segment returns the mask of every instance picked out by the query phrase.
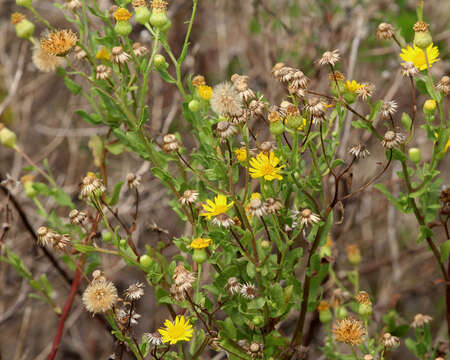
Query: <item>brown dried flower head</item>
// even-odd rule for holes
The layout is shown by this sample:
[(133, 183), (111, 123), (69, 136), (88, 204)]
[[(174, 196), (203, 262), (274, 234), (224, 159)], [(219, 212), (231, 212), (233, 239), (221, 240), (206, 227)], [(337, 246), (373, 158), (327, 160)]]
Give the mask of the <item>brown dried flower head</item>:
[(385, 133), (385, 134), (382, 141), (382, 145), (387, 148), (390, 149), (400, 144), (404, 139), (405, 138), (403, 134), (394, 132), (395, 131), (390, 130)]
[(96, 68), (96, 79), (99, 80), (104, 80), (110, 77), (112, 70), (111, 68), (104, 65), (98, 65)]
[(130, 58), (131, 60), (131, 56), (125, 52), (121, 46), (117, 46), (112, 48), (112, 60), (117, 63), (120, 64), (126, 63)]
[(174, 134), (168, 134), (163, 137), (163, 141), (162, 148), (165, 152), (169, 153), (170, 152), (175, 152), (179, 150), (181, 146), (180, 142), (179, 141)]
[(375, 90), (375, 86), (371, 83), (363, 83), (357, 91), (356, 89), (356, 92), (360, 98), (364, 101), (365, 101), (370, 97), (372, 97), (373, 93)]
[(76, 210), (78, 209), (74, 209), (70, 211), (69, 216), (69, 217), (71, 224), (76, 225), (78, 225), (83, 224), (87, 217), (87, 215), (84, 211)]
[(255, 198), (250, 201), (248, 211), (251, 216), (254, 216), (259, 217), (264, 216), (267, 212), (264, 204), (259, 198)]
[(206, 85), (205, 77), (201, 75), (197, 75), (193, 77), (192, 81), (192, 85), (195, 87), (203, 86)]
[(132, 47), (134, 55), (137, 57), (140, 57), (146, 54), (148, 50), (147, 48), (140, 43), (139, 42), (135, 42)]
[(174, 279), (174, 285), (176, 286), (177, 290), (182, 292), (184, 293), (185, 291), (189, 292), (192, 288), (192, 286), (196, 279), (193, 273), (184, 268), (183, 264), (179, 264), (174, 270), (173, 281)]
[(216, 131), (217, 135), (221, 140), (225, 140), (230, 137), (236, 134), (238, 131), (237, 127), (233, 124), (227, 121), (221, 121), (217, 124)]
[(233, 277), (232, 277), (228, 279), (226, 286), (226, 290), (231, 294), (236, 294), (240, 292), (242, 287), (237, 278)]
[(83, 294), (82, 299), (84, 305), (86, 309), (94, 314), (111, 310), (118, 298), (117, 294), (117, 290), (113, 283), (106, 280), (103, 276), (99, 276), (92, 281), (86, 289)]
[(379, 40), (384, 39), (391, 39), (394, 35), (394, 28), (391, 24), (387, 23), (380, 23), (376, 31), (376, 36)]
[(329, 76), (329, 80), (333, 82), (336, 81), (341, 81), (345, 80), (345, 78), (344, 74), (339, 71), (334, 71), (334, 73), (330, 73)]
[(145, 0), (133, 0), (132, 5), (135, 8), (143, 7), (147, 7), (147, 1)]
[(52, 230), (46, 227), (42, 226), (37, 231), (37, 235), (38, 243), (44, 246), (49, 244), (53, 244), (52, 245), (56, 242), (57, 237), (57, 233), (56, 233)]
[(360, 291), (355, 297), (359, 304), (367, 305), (371, 305), (372, 303), (371, 301), (368, 293), (364, 291)]
[(142, 177), (140, 175), (133, 173), (128, 173), (126, 177), (126, 180), (129, 188), (131, 189), (135, 189), (139, 187), (142, 181)]
[(228, 228), (235, 224), (235, 221), (229, 216), (225, 213), (221, 213), (213, 218), (212, 220), (212, 224), (226, 228)]
[(153, 345), (158, 346), (163, 344), (162, 335), (158, 332), (154, 332), (152, 333), (145, 333), (144, 335), (148, 342)]
[(413, 328), (422, 327), (432, 321), (432, 317), (430, 316), (419, 313), (414, 316), (414, 319), (411, 325)]
[(49, 33), (47, 37), (43, 38), (40, 42), (43, 49), (48, 53), (55, 56), (65, 56), (70, 53), (73, 48), (78, 40), (77, 35), (70, 30), (57, 30)]
[(419, 74), (420, 71), (419, 70), (412, 62), (402, 62), (401, 65), (402, 70), (401, 71), (403, 76), (413, 77)]
[(78, 46), (75, 46), (74, 51), (74, 56), (76, 60), (82, 60), (86, 58), (87, 56), (87, 54), (82, 47)]
[(413, 27), (414, 32), (427, 32), (429, 28), (429, 25), (425, 22), (423, 21), (419, 21), (415, 23)]
[(187, 189), (189, 190), (185, 190), (183, 194), (179, 199), (180, 203), (183, 205), (189, 204), (193, 204), (197, 201), (199, 196), (199, 192), (196, 190)]
[(281, 202), (276, 199), (270, 197), (268, 198), (267, 198), (264, 205), (265, 205), (267, 212), (267, 213), (272, 214), (278, 212), (283, 206)]
[(82, 2), (81, 4), (80, 0), (66, 0), (64, 6), (67, 10), (74, 11), (82, 8)]
[(450, 93), (450, 77), (448, 76), (443, 76), (440, 80), (436, 86), (438, 90), (442, 92), (446, 95), (449, 95)]
[(80, 193), (82, 198), (85, 199), (89, 198), (92, 195), (101, 196), (106, 189), (103, 184), (103, 183), (94, 173), (90, 172), (88, 172), (88, 173), (84, 178), (81, 185), (81, 189)]
[(381, 341), (382, 345), (387, 348), (392, 348), (398, 346), (400, 342), (399, 338), (391, 335), (390, 333), (385, 333), (382, 338)]
[(125, 296), (127, 300), (132, 301), (139, 300), (144, 294), (144, 284), (142, 283), (137, 282), (137, 283), (130, 285), (125, 292)]
[(339, 320), (334, 324), (332, 331), (335, 336), (335, 340), (352, 346), (359, 346), (363, 341), (366, 334), (366, 331), (361, 321), (360, 321), (350, 317)]
[(24, 14), (17, 12), (15, 12), (11, 14), (11, 22), (14, 26), (15, 25), (22, 21), (26, 19), (26, 16)]
[(349, 153), (354, 156), (358, 159), (363, 159), (368, 156), (370, 155), (370, 153), (365, 145), (361, 144), (358, 144), (354, 145), (350, 148)]
[(328, 65), (334, 66), (340, 59), (340, 55), (338, 50), (336, 49), (332, 51), (327, 51), (322, 55), (321, 59), (318, 60), (318, 64), (322, 66), (325, 65), (330, 64)]
[(242, 296), (247, 299), (254, 299), (257, 295), (257, 289), (255, 285), (251, 283), (246, 283), (241, 286), (241, 291), (240, 291)]

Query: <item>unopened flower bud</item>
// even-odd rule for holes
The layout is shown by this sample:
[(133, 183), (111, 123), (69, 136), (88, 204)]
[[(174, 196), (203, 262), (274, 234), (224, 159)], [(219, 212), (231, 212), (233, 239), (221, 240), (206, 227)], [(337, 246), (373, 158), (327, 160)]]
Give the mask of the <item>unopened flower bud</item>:
[(281, 135), (284, 131), (284, 125), (282, 121), (278, 121), (276, 122), (271, 122), (270, 125), (270, 132), (274, 135)]
[(340, 306), (336, 308), (335, 313), (336, 317), (340, 320), (341, 320), (347, 317), (348, 316), (348, 312), (344, 306)]
[(192, 257), (194, 262), (198, 263), (196, 264), (201, 264), (205, 262), (207, 259), (207, 254), (205, 249), (203, 248), (199, 249), (194, 249), (194, 252)]
[(140, 257), (140, 263), (144, 268), (148, 268), (153, 264), (153, 260), (149, 255), (145, 254)]
[(16, 0), (16, 4), (20, 6), (27, 7), (27, 8), (31, 7), (32, 1), (33, 0)]
[(414, 45), (424, 50), (433, 43), (431, 34), (428, 29), (428, 24), (422, 21), (418, 21), (413, 27), (415, 33), (414, 40)]
[(190, 111), (194, 112), (198, 112), (200, 108), (200, 105), (198, 101), (196, 100), (192, 100), (188, 103), (188, 107)]
[(131, 33), (132, 29), (132, 25), (127, 21), (118, 21), (115, 26), (115, 31), (119, 36), (123, 36), (125, 37), (129, 35)]
[(408, 152), (410, 160), (413, 162), (417, 164), (420, 162), (421, 158), (421, 154), (420, 149), (416, 148), (410, 148)]
[(433, 99), (429, 99), (425, 101), (423, 108), (424, 113), (427, 115), (433, 115), (435, 111), (437, 102)]
[(3, 146), (14, 149), (17, 149), (17, 137), (15, 133), (7, 128), (2, 124), (0, 124), (0, 142)]
[(154, 9), (151, 14), (149, 20), (150, 24), (154, 27), (158, 29), (162, 29), (167, 23), (169, 20), (167, 15), (165, 11), (159, 11)]
[(29, 175), (26, 175), (21, 178), (21, 183), (22, 183), (24, 187), (25, 193), (28, 197), (33, 198), (37, 195), (37, 193), (33, 186), (33, 176)]
[(16, 33), (19, 38), (27, 39), (32, 37), (34, 33), (35, 27), (33, 23), (26, 19), (23, 19), (23, 20), (16, 24), (15, 25), (15, 29)]
[(166, 64), (166, 60), (164, 56), (160, 54), (156, 54), (154, 58), (154, 63), (157, 68), (161, 68), (165, 66)]
[(135, 10), (135, 16), (136, 20), (138, 23), (143, 25), (149, 22), (150, 16), (151, 15), (150, 10), (146, 7), (137, 7)]
[(373, 311), (372, 304), (370, 303), (360, 303), (358, 309), (358, 313), (362, 318), (366, 318), (370, 317)]

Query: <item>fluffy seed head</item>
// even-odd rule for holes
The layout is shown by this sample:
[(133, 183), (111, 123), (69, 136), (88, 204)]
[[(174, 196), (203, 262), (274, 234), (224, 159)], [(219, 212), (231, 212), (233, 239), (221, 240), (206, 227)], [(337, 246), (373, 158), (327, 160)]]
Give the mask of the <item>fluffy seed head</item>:
[(353, 318), (345, 318), (342, 320), (338, 320), (334, 325), (332, 332), (334, 333), (336, 341), (345, 343), (352, 346), (359, 346), (363, 342), (366, 332), (362, 322)]
[(64, 59), (61, 57), (53, 55), (49, 53), (40, 46), (42, 45), (37, 45), (33, 50), (32, 56), (32, 60), (37, 69), (43, 72), (54, 72), (57, 68), (62, 66), (64, 63)]
[(117, 300), (117, 290), (113, 283), (106, 280), (102, 275), (92, 281), (86, 289), (83, 294), (82, 299), (84, 305), (86, 309), (94, 314), (111, 310), (113, 306)]
[(215, 86), (213, 89), (213, 93), (210, 100), (212, 110), (216, 113), (225, 117), (230, 116), (237, 116), (241, 115), (243, 111), (242, 106), (242, 102), (237, 91), (235, 89), (229, 82), (225, 82)]
[(41, 46), (43, 50), (52, 55), (57, 56), (64, 56), (68, 54), (72, 49), (75, 45), (78, 39), (76, 34), (70, 30), (59, 30), (50, 32), (46, 38), (41, 39)]
[(197, 201), (199, 196), (199, 192), (197, 190), (193, 190), (187, 189), (189, 190), (185, 190), (183, 194), (179, 199), (180, 203), (184, 205), (188, 204), (192, 204), (196, 202)]

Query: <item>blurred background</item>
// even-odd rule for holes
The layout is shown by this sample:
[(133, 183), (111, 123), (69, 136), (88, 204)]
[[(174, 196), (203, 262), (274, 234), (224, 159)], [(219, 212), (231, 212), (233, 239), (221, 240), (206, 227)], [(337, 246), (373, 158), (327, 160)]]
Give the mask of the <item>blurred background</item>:
[[(234, 73), (249, 75), (249, 87), (262, 93), (273, 104), (279, 104), (286, 92), (269, 74), (272, 67), (278, 60), (300, 69), (312, 79), (311, 88), (324, 93), (328, 88), (328, 72), (314, 63), (325, 50), (339, 49), (343, 58), (337, 67), (348, 79), (376, 84), (374, 99), (395, 100), (399, 105), (399, 114), (410, 111), (410, 87), (400, 74), (398, 49), (393, 42), (376, 40), (375, 29), (380, 22), (392, 23), (410, 44), (413, 37), (412, 25), (416, 22), (416, 0), (199, 0), (199, 9), (192, 33), (191, 48), (183, 70), (186, 75), (203, 74), (210, 86), (229, 78)], [(46, 159), (58, 182), (78, 205), (78, 186), (87, 171), (98, 171), (94, 164), (90, 140), (92, 136), (107, 134), (107, 128), (93, 127), (74, 114), (75, 110), (90, 108), (82, 98), (72, 96), (56, 73), (40, 73), (31, 62), (31, 43), (17, 39), (9, 19), (12, 12), (21, 11), (12, 0), (0, 0), (0, 121), (15, 131), (24, 150), (39, 165)], [(416, 244), (417, 226), (412, 217), (399, 214), (377, 190), (370, 188), (347, 203), (344, 222), (335, 226), (332, 235), (337, 274), (349, 267), (345, 259), (345, 246), (357, 243), (363, 255), (361, 288), (373, 296), (376, 320), (391, 309), (397, 310), (407, 325), (418, 312), (433, 316), (432, 327), (436, 342), (446, 339), (444, 290), (436, 264), (425, 244)], [(59, 320), (48, 306), (28, 297), (31, 288), (9, 266), (0, 262), (0, 359), (46, 359)], [(124, 178), (129, 171), (143, 176), (140, 224), (135, 237), (139, 248), (161, 241), (165, 242), (188, 231), (168, 205), (170, 199), (166, 191), (150, 173), (150, 165), (129, 152), (118, 156), (108, 155), (108, 169), (111, 185)], [(93, 321), (78, 298), (68, 320), (58, 359), (107, 359), (114, 347), (112, 339), (100, 321)], [(153, 134), (182, 131), (186, 146), (196, 146), (197, 140), (189, 137), (189, 129), (180, 112), (181, 97), (173, 86), (166, 85), (156, 75), (150, 78), (152, 119), (150, 125)], [(69, 290), (42, 253), (36, 249), (17, 212), (13, 210), (6, 244), (23, 259), (36, 276), (46, 273), (55, 288), (55, 301), (62, 307)], [(435, 78), (450, 74), (450, 1), (425, 0), (424, 20), (430, 23), (434, 41), (439, 47), (441, 61), (433, 65), (432, 71)], [(353, 184), (360, 184), (377, 170), (377, 162), (384, 160), (384, 153), (377, 141), (348, 126), (344, 132), (339, 153), (343, 157), (349, 146), (360, 141), (366, 143), (373, 156), (355, 167)], [(164, 307), (157, 307), (152, 289), (148, 288), (136, 311), (143, 315), (136, 328), (136, 334), (155, 331), (168, 314)], [(190, 16), (191, 2), (186, 0), (169, 0), (169, 14), (173, 24), (168, 36), (173, 49), (179, 49), (184, 40), (185, 22)], [(104, 258), (104, 271), (121, 291), (135, 281), (145, 282), (143, 275), (112, 258)], [(13, 151), (0, 147), (0, 179), (20, 179), (27, 164)], [(24, 194), (21, 185), (10, 189), (35, 230), (45, 221), (35, 213), (33, 203)], [(35, 8), (57, 28), (69, 26), (52, 1), (34, 0)], [(310, 359), (321, 359), (317, 350), (324, 342), (323, 331), (312, 317), (308, 322), (310, 330)], [(133, 194), (123, 187), (119, 212), (129, 220), (134, 210)], [(394, 194), (402, 190), (395, 172), (399, 170), (396, 164), (380, 179)], [(430, 144), (421, 128), (413, 139), (425, 159), (430, 158)], [(150, 38), (142, 26), (135, 25), (132, 37), (146, 46), (151, 47)], [(392, 354), (392, 359), (413, 359), (412, 355), (403, 345)], [(68, 217), (53, 201), (45, 200), (44, 206), (64, 219)], [(0, 191), (0, 222), (4, 223), (6, 195)], [(445, 184), (449, 184), (449, 156), (441, 166)], [(281, 330), (285, 335), (292, 332), (294, 323), (289, 318)], [(426, 98), (418, 96), (419, 122), (423, 122), (422, 105)], [(163, 254), (171, 257), (177, 250), (169, 245)], [(224, 359), (225, 355), (211, 352), (210, 359)], [(101, 9), (108, 9), (113, 3), (101, 0)], [(446, 237), (437, 231), (438, 246)], [(368, 109), (359, 103), (359, 110), (365, 114)], [(44, 28), (37, 23), (37, 35)], [(450, 105), (447, 99), (446, 112)]]

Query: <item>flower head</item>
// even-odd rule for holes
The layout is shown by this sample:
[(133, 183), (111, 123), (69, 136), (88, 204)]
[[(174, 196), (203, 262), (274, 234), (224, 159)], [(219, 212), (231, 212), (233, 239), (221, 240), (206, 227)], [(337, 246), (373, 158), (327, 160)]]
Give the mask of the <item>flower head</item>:
[(384, 39), (389, 39), (393, 37), (394, 35), (394, 29), (392, 25), (388, 23), (380, 23), (376, 31), (376, 36), (379, 40)]
[(128, 299), (126, 300), (134, 301), (140, 299), (144, 294), (144, 284), (142, 283), (137, 282), (137, 283), (130, 285), (125, 292), (125, 297)]
[(448, 76), (443, 76), (437, 84), (436, 86), (438, 90), (442, 92), (446, 95), (450, 94), (450, 77)]
[(59, 234), (56, 233), (52, 230), (46, 227), (42, 226), (37, 231), (37, 237), (39, 244), (40, 244), (44, 246), (49, 244), (53, 244), (56, 242), (57, 236)]
[(197, 201), (199, 194), (200, 193), (196, 190), (192, 190), (188, 189), (189, 190), (185, 190), (183, 194), (179, 199), (182, 205), (191, 204), (195, 203)]
[(41, 45), (37, 45), (33, 50), (32, 56), (32, 60), (37, 69), (43, 72), (54, 72), (56, 69), (64, 64), (64, 59), (60, 57), (51, 54), (44, 50)]
[(349, 153), (354, 156), (358, 159), (364, 158), (370, 155), (370, 153), (366, 146), (362, 144), (357, 144), (355, 145), (354, 145), (350, 148)]
[(351, 81), (351, 83), (348, 79), (345, 83), (345, 87), (348, 92), (355, 93), (362, 87), (362, 84), (359, 83), (354, 80)]
[(383, 117), (388, 118), (389, 116), (394, 114), (397, 110), (398, 105), (397, 104), (395, 101), (386, 101), (388, 102), (383, 102), (381, 109), (381, 113)]
[(419, 69), (417, 69), (413, 62), (403, 62), (399, 65), (401, 65), (401, 71), (403, 76), (406, 76), (411, 77), (415, 76), (420, 73)]
[(333, 327), (332, 331), (335, 335), (335, 339), (336, 341), (345, 343), (352, 346), (359, 346), (363, 341), (366, 331), (361, 321), (357, 320), (353, 318), (345, 318), (342, 320), (338, 320)]
[(372, 304), (370, 297), (368, 293), (364, 291), (360, 291), (355, 297), (355, 298), (358, 302), (360, 304), (368, 305)]
[[(408, 46), (402, 50), (400, 56), (404, 61), (413, 63), (415, 67), (422, 71), (427, 69), (427, 63), (424, 51), (420, 48), (415, 45), (413, 48)], [(439, 52), (438, 47), (431, 44), (426, 48), (426, 52), (428, 60), (429, 67), (431, 68), (433, 63), (439, 61)]]
[(236, 277), (233, 277), (229, 278), (226, 285), (226, 289), (231, 295), (239, 293), (241, 290), (241, 285), (237, 278)]
[(221, 122), (217, 123), (216, 132), (219, 138), (223, 141), (237, 133), (238, 129), (235, 125), (227, 121), (219, 121)]
[(174, 322), (167, 320), (164, 322), (165, 328), (161, 328), (157, 330), (162, 336), (162, 340), (165, 344), (167, 342), (173, 345), (180, 341), (190, 341), (193, 333), (192, 326), (189, 321), (185, 319), (185, 318), (182, 314), (181, 316), (177, 316)]
[(404, 135), (400, 133), (397, 133), (393, 131), (389, 130), (385, 134), (382, 141), (382, 145), (387, 148), (391, 149), (401, 143), (404, 139)]
[(140, 43), (139, 42), (135, 42), (132, 47), (134, 55), (137, 57), (141, 57), (142, 56), (146, 53), (147, 53), (148, 49)]
[(192, 285), (196, 279), (194, 274), (186, 269), (184, 267), (182, 264), (178, 264), (174, 270), (173, 281), (174, 279), (174, 284), (177, 288), (177, 290), (183, 293), (187, 291), (188, 292), (192, 289)]
[(257, 289), (255, 285), (251, 283), (246, 283), (241, 286), (241, 290), (240, 291), (242, 296), (247, 299), (254, 299), (257, 295)]
[(207, 204), (202, 205), (205, 212), (201, 213), (202, 216), (206, 216), (209, 219), (218, 215), (224, 213), (230, 209), (233, 206), (234, 202), (229, 203), (228, 205), (227, 200), (227, 199), (225, 195), (220, 194), (216, 196), (215, 195), (214, 202), (208, 199), (206, 201)]
[(117, 63), (120, 64), (127, 62), (132, 57), (127, 53), (125, 52), (121, 46), (117, 46), (112, 48), (112, 60)]
[(55, 56), (64, 56), (68, 54), (72, 49), (75, 45), (78, 39), (76, 34), (70, 30), (59, 30), (50, 32), (46, 38), (41, 39), (41, 47), (48, 53)]
[(106, 312), (112, 308), (117, 299), (117, 290), (113, 283), (107, 280), (102, 276), (98, 276), (91, 282), (84, 292), (82, 298), (84, 305), (88, 311), (95, 314), (101, 312)]
[(319, 65), (325, 65), (330, 64), (328, 65), (334, 66), (340, 59), (340, 55), (338, 50), (336, 49), (332, 51), (327, 51), (323, 54), (321, 59), (318, 60)]
[(232, 84), (228, 82), (224, 82), (215, 86), (210, 101), (212, 110), (216, 113), (223, 116), (240, 116), (243, 110), (242, 107), (242, 102), (240, 98), (238, 93)]
[(128, 173), (126, 177), (126, 180), (129, 188), (132, 189), (136, 189), (140, 186), (142, 179), (143, 178), (139, 175), (134, 173)]
[(363, 101), (367, 100), (367, 98), (371, 97), (375, 89), (375, 87), (373, 84), (369, 83), (365, 83), (361, 84), (360, 88), (356, 90), (356, 92), (358, 95)]
[(203, 86), (206, 85), (205, 77), (202, 75), (197, 75), (193, 77), (192, 81), (192, 85), (195, 87)]
[(428, 315), (424, 315), (419, 313), (414, 316), (414, 319), (411, 325), (413, 328), (422, 327), (432, 321), (432, 317)]
[(196, 249), (200, 249), (205, 248), (211, 245), (212, 241), (212, 239), (208, 238), (196, 238), (191, 242), (190, 247)]
[(272, 214), (278, 212), (283, 206), (281, 202), (274, 198), (268, 197), (265, 202), (265, 206), (267, 211), (267, 213)]
[(247, 160), (247, 151), (245, 147), (241, 147), (241, 148), (235, 150), (235, 153), (238, 160), (239, 161), (243, 162)]
[(400, 341), (398, 337), (394, 336), (393, 336), (389, 333), (385, 333), (382, 338), (381, 341), (381, 343), (384, 347), (389, 348), (395, 347), (399, 345)]
[(311, 225), (311, 226), (319, 222), (320, 220), (320, 216), (314, 213), (309, 209), (305, 209), (300, 212), (294, 210), (294, 214), (293, 214), (295, 218), (300, 220), (300, 225), (302, 226)]
[(153, 332), (155, 333), (144, 333), (145, 338), (146, 338), (149, 343), (157, 346), (161, 345), (163, 342), (161, 334), (157, 332)]
[(211, 98), (213, 94), (213, 90), (210, 86), (204, 85), (199, 85), (198, 84), (197, 89), (199, 96), (205, 100), (209, 101)]
[(265, 203), (262, 202), (260, 198), (252, 198), (249, 204), (248, 211), (251, 216), (261, 217), (267, 213), (267, 209), (266, 208)]
[(110, 77), (112, 70), (111, 68), (101, 64), (96, 67), (96, 79), (99, 80), (104, 80)]
[(96, 56), (96, 59), (109, 61), (110, 59), (110, 55), (107, 49), (103, 46), (101, 46), (97, 52), (95, 58)]
[(87, 215), (84, 211), (76, 210), (78, 209), (74, 209), (70, 211), (69, 216), (69, 217), (71, 224), (76, 225), (78, 225), (83, 224), (87, 217)]
[(174, 152), (179, 150), (181, 146), (180, 142), (174, 134), (168, 134), (163, 137), (163, 142), (162, 146), (163, 150), (164, 151), (168, 153), (170, 152)]
[(212, 219), (212, 224), (226, 228), (228, 228), (234, 224), (235, 222), (231, 217), (224, 213), (223, 213), (216, 216)]
[(118, 8), (113, 14), (113, 15), (117, 22), (121, 21), (127, 21), (131, 18), (132, 14), (125, 8)]
[(102, 182), (94, 173), (90, 172), (88, 172), (88, 173), (83, 180), (81, 185), (81, 189), (80, 193), (82, 198), (86, 199), (93, 195), (99, 196), (106, 190)]
[(65, 4), (64, 5), (65, 8), (71, 11), (74, 11), (78, 9), (82, 8), (82, 3), (78, 0), (66, 0)]
[(275, 179), (282, 180), (283, 177), (279, 174), (280, 170), (285, 167), (282, 165), (278, 166), (280, 159), (276, 157), (274, 153), (270, 152), (268, 156), (262, 152), (250, 160), (250, 167), (249, 171), (252, 178), (258, 178), (262, 177), (266, 180), (271, 181)]

